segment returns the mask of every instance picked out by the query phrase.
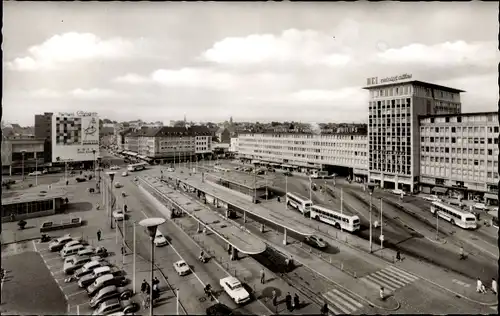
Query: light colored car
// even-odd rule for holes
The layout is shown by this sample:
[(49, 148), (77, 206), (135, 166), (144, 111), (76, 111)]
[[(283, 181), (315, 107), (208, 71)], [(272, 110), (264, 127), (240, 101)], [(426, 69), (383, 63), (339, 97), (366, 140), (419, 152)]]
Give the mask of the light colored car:
[(173, 168), (169, 167), (168, 169), (167, 167), (167, 172), (173, 172), (176, 170)]
[(63, 267), (63, 271), (67, 274), (71, 274), (73, 273), (87, 263), (91, 261), (91, 257), (89, 256), (81, 256), (75, 255), (77, 256), (73, 256), (66, 258)]
[(42, 175), (42, 172), (40, 171), (34, 171), (36, 172), (32, 172), (27, 175), (29, 176), (38, 176)]
[(76, 271), (74, 274), (77, 278), (81, 278), (85, 276), (86, 275), (93, 273), (93, 272), (95, 269), (106, 265), (104, 262), (96, 260), (92, 260), (84, 265), (83, 267), (77, 270)]
[(489, 208), (483, 203), (475, 203), (474, 206), (475, 209), (486, 210)]
[(117, 182), (114, 184), (115, 188), (122, 188), (123, 186), (121, 183)]
[(88, 286), (93, 283), (96, 279), (104, 275), (111, 274), (109, 275), (117, 276), (121, 274), (122, 272), (118, 268), (109, 266), (102, 266), (94, 269), (92, 273), (86, 275), (81, 278), (80, 279), (78, 283), (79, 287), (84, 288)]
[(394, 189), (390, 191), (392, 192), (390, 193), (394, 193), (393, 194), (401, 196), (401, 195), (405, 196), (406, 195), (404, 191), (400, 189)]
[(250, 295), (243, 286), (243, 284), (236, 278), (232, 276), (220, 279), (220, 285), (229, 296), (233, 299), (236, 304), (240, 304), (250, 301)]
[(130, 314), (136, 312), (139, 308), (137, 303), (130, 300), (124, 300), (120, 301), (119, 299), (115, 298), (103, 302), (99, 305), (98, 309), (96, 309), (92, 315), (107, 315), (114, 314), (117, 312), (122, 312), (125, 314)]
[(73, 241), (73, 239), (68, 233), (67, 235), (60, 237), (49, 243), (49, 250), (54, 252), (55, 251), (59, 251), (63, 249), (64, 245), (68, 243), (69, 242)]
[(328, 244), (321, 238), (315, 235), (305, 236), (304, 242), (316, 248), (323, 249), (323, 248), (327, 248)]
[(155, 246), (159, 247), (164, 246), (168, 244), (168, 242), (167, 240), (159, 230), (157, 230), (156, 233), (154, 240), (154, 242)]
[(72, 240), (64, 245), (62, 249), (64, 250), (65, 249), (81, 244), (81, 241), (79, 240), (72, 239)]
[(173, 264), (174, 268), (180, 277), (181, 276), (186, 275), (190, 273), (191, 271), (189, 265), (183, 260), (179, 260)]
[(128, 172), (127, 171), (123, 171), (125, 172), (122, 172), (121, 176), (122, 174), (122, 177), (124, 177), (128, 176)]
[(118, 210), (113, 211), (112, 215), (115, 220), (120, 221), (124, 220), (125, 219), (125, 215), (123, 211), (123, 210), (118, 209)]
[(428, 196), (424, 196), (423, 199), (429, 201), (433, 202), (435, 201), (439, 202), (442, 201), (440, 198), (435, 195), (432, 195)]
[(88, 256), (90, 257), (96, 255), (95, 248), (91, 246), (87, 246), (78, 252), (79, 257), (80, 256)]
[(118, 166), (111, 166), (110, 170), (120, 170), (120, 167)]

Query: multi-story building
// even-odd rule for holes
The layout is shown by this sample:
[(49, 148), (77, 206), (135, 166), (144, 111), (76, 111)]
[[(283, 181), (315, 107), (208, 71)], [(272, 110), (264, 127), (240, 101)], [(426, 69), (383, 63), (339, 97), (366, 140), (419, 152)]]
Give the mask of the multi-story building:
[(125, 138), (124, 145), (124, 150), (127, 151), (137, 153), (138, 151), (138, 137), (141, 135), (142, 131), (140, 130), (136, 130), (129, 133), (128, 133), (123, 137)]
[(368, 154), (366, 130), (354, 128), (351, 130), (346, 130), (342, 133), (334, 132), (321, 134), (305, 133), (283, 133), (275, 132), (253, 133), (243, 133), (238, 136), (238, 153), (241, 158), (253, 159), (281, 165), (285, 167), (300, 169), (303, 171), (308, 171), (322, 169), (328, 169), (331, 167), (343, 167), (349, 169), (349, 174), (359, 175), (360, 177), (367, 176), (367, 162)]
[(45, 163), (50, 163), (52, 160), (52, 119), (53, 113), (49, 112), (45, 112), (44, 114), (39, 115), (35, 115), (34, 133), (36, 138), (40, 139), (44, 139), (44, 150), (43, 157)]
[(116, 144), (117, 150), (121, 151), (125, 150), (125, 136), (129, 134), (133, 131), (131, 128), (126, 128), (128, 129), (121, 130), (116, 132)]
[(157, 135), (161, 129), (159, 128), (143, 128), (138, 135), (137, 140), (137, 152), (140, 156), (147, 157), (154, 157), (157, 152), (157, 146), (154, 146), (157, 144), (156, 140), (158, 139)]
[(487, 112), (483, 113), (468, 113), (445, 115), (424, 116), (420, 118), (420, 190), (429, 194), (433, 190), (440, 193), (472, 199), (483, 195), (491, 204), (498, 203), (498, 157), (499, 153), (498, 144), (499, 125), (497, 112)]
[(239, 138), (237, 137), (232, 137), (230, 140), (230, 145), (229, 150), (230, 152), (237, 153), (239, 150)]
[(2, 174), (7, 174), (11, 175), (16, 174), (25, 174), (37, 170), (41, 171), (45, 168), (44, 159), (44, 146), (45, 140), (32, 137), (13, 137), (2, 141)]
[(425, 82), (405, 79), (411, 79), (411, 75), (401, 75), (403, 76), (382, 79), (378, 83), (378, 78), (368, 78), (368, 86), (363, 88), (369, 90), (369, 122), (368, 126), (369, 160), (369, 180), (378, 184), (384, 188), (399, 188), (413, 192), (418, 186), (420, 171), (420, 156), (419, 115), (452, 114), (461, 112), (460, 94), (463, 90), (456, 89)]
[(213, 148), (212, 147), (212, 134), (209, 129), (205, 126), (192, 126), (188, 128), (190, 133), (194, 138), (195, 154), (200, 157), (202, 157), (212, 153)]

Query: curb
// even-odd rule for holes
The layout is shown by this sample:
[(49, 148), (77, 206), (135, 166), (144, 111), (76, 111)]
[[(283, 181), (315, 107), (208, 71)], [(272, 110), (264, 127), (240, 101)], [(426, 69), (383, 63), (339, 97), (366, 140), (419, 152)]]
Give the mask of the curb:
[(2, 246), (7, 245), (18, 243), (40, 239), (42, 237), (30, 237), (32, 238), (28, 238), (19, 240), (6, 243), (2, 243)]

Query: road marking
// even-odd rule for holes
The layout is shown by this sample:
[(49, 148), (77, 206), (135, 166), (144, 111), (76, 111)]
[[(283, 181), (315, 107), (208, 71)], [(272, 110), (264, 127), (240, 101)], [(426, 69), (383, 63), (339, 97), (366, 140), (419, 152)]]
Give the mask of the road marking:
[(388, 267), (384, 269), (370, 274), (361, 278), (361, 280), (373, 287), (378, 288), (383, 287), (392, 291), (394, 291), (419, 279), (419, 278), (399, 269), (392, 266), (388, 266)]
[(40, 252), (37, 250), (36, 244), (34, 239), (33, 242), (32, 240), (33, 246), (36, 252)]
[(71, 282), (66, 284), (69, 284), (65, 286), (61, 286), (61, 289), (66, 289), (75, 285), (79, 286), (77, 285), (79, 284)]
[(462, 281), (456, 279), (452, 279), (452, 282), (463, 286), (468, 288), (469, 286), (470, 288), (470, 284), (468, 284)]
[(322, 297), (328, 301), (329, 303), (328, 307), (330, 311), (332, 311), (336, 314), (350, 314), (355, 312), (358, 308), (362, 308), (363, 305), (345, 293), (343, 293), (336, 289), (333, 289), (330, 291), (322, 294)]
[(81, 291), (67, 295), (65, 294), (67, 298), (70, 297), (84, 293), (86, 293), (86, 290), (83, 290)]

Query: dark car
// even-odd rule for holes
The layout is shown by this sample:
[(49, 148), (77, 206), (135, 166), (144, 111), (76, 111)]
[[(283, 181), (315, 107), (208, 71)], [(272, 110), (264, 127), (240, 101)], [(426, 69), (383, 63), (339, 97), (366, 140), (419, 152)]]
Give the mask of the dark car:
[(234, 315), (231, 309), (227, 306), (223, 304), (219, 303), (215, 304), (206, 309), (206, 315), (211, 316), (219, 316), (230, 315)]
[(285, 171), (283, 174), (283, 175), (288, 176), (292, 176), (292, 173), (289, 171)]
[(82, 177), (77, 177), (76, 180), (78, 182), (85, 182), (86, 180), (86, 178)]

